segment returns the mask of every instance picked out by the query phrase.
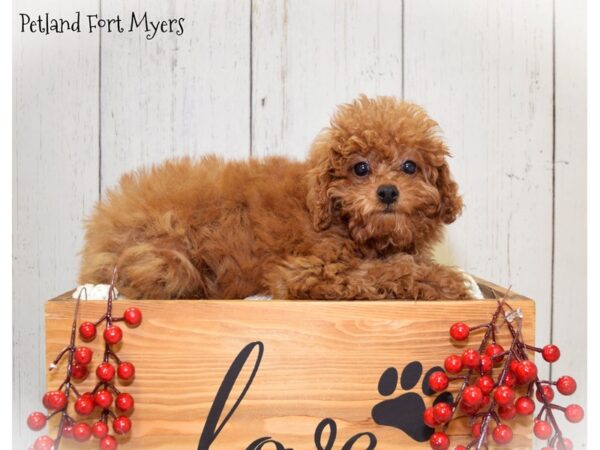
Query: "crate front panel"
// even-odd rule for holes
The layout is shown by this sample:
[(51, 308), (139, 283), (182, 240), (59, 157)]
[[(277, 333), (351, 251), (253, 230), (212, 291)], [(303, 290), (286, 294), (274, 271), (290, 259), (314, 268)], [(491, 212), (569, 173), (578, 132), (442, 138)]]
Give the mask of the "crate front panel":
[[(133, 395), (136, 403), (131, 434), (119, 440), (131, 449), (196, 449), (216, 394), (236, 356), (250, 343), (261, 342), (264, 350), (257, 372), (243, 400), (210, 447), (214, 449), (245, 449), (259, 438), (270, 437), (289, 449), (315, 449), (315, 430), (324, 418), (335, 421), (337, 436), (332, 450), (340, 447), (358, 433), (372, 433), (377, 439), (377, 449), (427, 449), (429, 444), (415, 441), (400, 428), (414, 428), (407, 424), (435, 399), (422, 393), (422, 381), (427, 370), (440, 365), (448, 354), (461, 352), (464, 345), (457, 346), (448, 336), (449, 325), (458, 319), (474, 325), (488, 321), (496, 306), (495, 301), (392, 302), (240, 301), (144, 301), (120, 300), (113, 305), (116, 316), (130, 306), (137, 306), (143, 311), (143, 323), (133, 330), (122, 324), (124, 339), (116, 348), (119, 357), (136, 365), (135, 381), (127, 386), (117, 380), (117, 388)], [(60, 299), (46, 303), (47, 363), (68, 343), (71, 317), (75, 301)], [(258, 343), (243, 366), (223, 409), (221, 421), (239, 397), (257, 362), (258, 348)], [(403, 389), (399, 382), (395, 389), (382, 395), (377, 387), (385, 370), (395, 368), (401, 380), (404, 368), (414, 361), (421, 362), (423, 376), (418, 377), (419, 364), (413, 363), (404, 375), (407, 379), (418, 378), (417, 384)], [(525, 338), (533, 342), (534, 304), (529, 300), (511, 300), (511, 305), (523, 309)], [(512, 448), (531, 448), (529, 420), (522, 420), (516, 424)], [(79, 320), (96, 320), (104, 312), (105, 302), (88, 301), (81, 304)], [(65, 362), (48, 375), (48, 387), (56, 389), (64, 377)], [(464, 423), (459, 422), (450, 429), (450, 434), (465, 442), (468, 431)], [(97, 380), (94, 373), (76, 385), (80, 391), (91, 390)], [(95, 352), (93, 364), (100, 362), (102, 350), (101, 335), (89, 345)], [(368, 448), (368, 437), (362, 437), (352, 449)], [(326, 449), (328, 433), (322, 432), (322, 447)], [(479, 344), (476, 337), (470, 341), (473, 348)], [(265, 449), (276, 448), (274, 444), (264, 444)], [(96, 448), (98, 442), (90, 442), (89, 448)], [(63, 449), (72, 444), (65, 440)], [(78, 444), (72, 448), (88, 448)]]

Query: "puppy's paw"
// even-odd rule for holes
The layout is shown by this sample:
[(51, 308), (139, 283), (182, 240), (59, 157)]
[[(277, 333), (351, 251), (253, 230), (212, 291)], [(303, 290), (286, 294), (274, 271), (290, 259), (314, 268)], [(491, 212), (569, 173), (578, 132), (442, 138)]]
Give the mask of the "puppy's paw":
[[(80, 296), (82, 300), (107, 300), (109, 294), (110, 288), (109, 284), (85, 284), (77, 287), (77, 289), (73, 293), (71, 298), (76, 299)], [(119, 293), (117, 289), (113, 287), (113, 299), (119, 299)]]
[(462, 270), (458, 268), (435, 264), (426, 277), (416, 279), (413, 288), (413, 292), (416, 292), (417, 299), (431, 300), (442, 299), (448, 299), (452, 300), (461, 299), (474, 299), (476, 294), (474, 286), (477, 286), (475, 282), (471, 277), (467, 278), (467, 274)]
[(477, 299), (483, 299), (484, 297), (475, 279), (469, 274), (463, 270), (459, 269), (462, 273), (464, 278), (464, 283), (468, 290), (470, 298)]
[(257, 295), (252, 295), (245, 298), (244, 300), (259, 301), (272, 300), (273, 297), (269, 295), (263, 294), (255, 294)]

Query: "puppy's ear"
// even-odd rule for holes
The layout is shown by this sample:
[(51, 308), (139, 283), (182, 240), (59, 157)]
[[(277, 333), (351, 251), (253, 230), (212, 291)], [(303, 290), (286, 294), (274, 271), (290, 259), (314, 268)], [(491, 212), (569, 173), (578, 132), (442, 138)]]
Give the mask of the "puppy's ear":
[(307, 196), (306, 201), (308, 209), (312, 217), (313, 224), (316, 230), (323, 230), (328, 228), (331, 224), (333, 215), (332, 210), (332, 201), (328, 195), (327, 189), (332, 178), (331, 174), (332, 168), (330, 160), (330, 149), (327, 140), (322, 137), (316, 140), (311, 149), (310, 155), (308, 160), (309, 168), (307, 175)]
[(445, 161), (438, 169), (437, 187), (441, 195), (440, 218), (444, 223), (449, 224), (455, 221), (457, 217), (461, 214), (463, 206), (462, 198), (458, 193), (458, 184), (453, 180), (447, 163)]

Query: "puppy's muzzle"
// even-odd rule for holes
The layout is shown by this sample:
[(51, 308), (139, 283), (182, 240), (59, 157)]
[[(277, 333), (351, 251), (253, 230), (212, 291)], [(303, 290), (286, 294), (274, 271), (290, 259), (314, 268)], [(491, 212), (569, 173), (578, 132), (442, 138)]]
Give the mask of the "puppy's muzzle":
[(392, 185), (380, 185), (377, 190), (377, 196), (380, 202), (384, 204), (389, 205), (397, 201), (399, 196), (399, 192), (396, 186)]

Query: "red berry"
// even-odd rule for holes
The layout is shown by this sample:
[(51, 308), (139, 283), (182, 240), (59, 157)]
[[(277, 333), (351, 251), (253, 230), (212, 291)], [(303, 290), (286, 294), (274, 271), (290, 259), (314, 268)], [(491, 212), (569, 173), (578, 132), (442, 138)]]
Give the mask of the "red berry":
[(49, 400), (51, 395), (52, 394), (50, 393), (55, 391), (50, 391), (50, 392), (46, 392), (43, 396), (42, 401), (44, 408), (49, 409), (50, 409), (50, 405)]
[(442, 432), (435, 432), (431, 437), (429, 442), (431, 449), (436, 450), (447, 450), (450, 444), (450, 441), (446, 433)]
[(504, 358), (504, 356), (499, 356), (504, 353), (504, 350), (502, 346), (498, 344), (494, 343), (495, 344), (490, 344), (486, 349), (485, 354), (491, 358), (495, 364), (502, 362)]
[(123, 380), (129, 380), (134, 377), (135, 372), (135, 368), (133, 364), (128, 362), (121, 362), (118, 367), (117, 370), (118, 377)]
[(52, 450), (54, 445), (54, 443), (53, 439), (46, 435), (38, 437), (34, 443), (33, 448), (36, 450)]
[(513, 437), (513, 433), (511, 428), (508, 425), (502, 424), (496, 427), (493, 431), (493, 438), (496, 443), (500, 445), (505, 445), (511, 442)]
[(559, 392), (564, 395), (569, 395), (573, 394), (576, 390), (577, 386), (576, 381), (572, 377), (568, 376), (563, 376), (558, 379), (556, 383), (556, 387)]
[(73, 364), (71, 374), (73, 379), (78, 380), (83, 380), (88, 374), (88, 372), (87, 367), (79, 364)]
[(494, 394), (494, 399), (499, 406), (506, 406), (512, 404), (515, 398), (515, 393), (513, 389), (507, 386), (503, 385), (497, 388)]
[(493, 380), (490, 376), (484, 375), (477, 379), (476, 383), (477, 385), (481, 390), (483, 394), (487, 394), (491, 393), (495, 386), (495, 384)]
[[(542, 387), (542, 391), (547, 401), (550, 402), (554, 399), (554, 393), (553, 389), (549, 386), (547, 385), (543, 385)], [(540, 391), (538, 390), (540, 389), (536, 390), (536, 398), (537, 398), (539, 402), (543, 402), (543, 400)]]
[(92, 434), (92, 430), (90, 426), (86, 423), (81, 422), (74, 425), (72, 431), (74, 439), (79, 442), (83, 442), (89, 440)]
[(449, 421), (452, 415), (452, 409), (449, 404), (444, 402), (440, 402), (433, 406), (433, 414), (436, 421), (441, 424)]
[(428, 407), (424, 412), (423, 417), (423, 421), (425, 425), (431, 428), (435, 428), (435, 427), (440, 424), (435, 420), (434, 414), (433, 407)]
[(498, 413), (501, 419), (506, 420), (512, 420), (517, 414), (517, 409), (515, 405), (511, 404), (504, 406), (499, 406), (498, 409)]
[(124, 316), (123, 317), (125, 322), (130, 326), (138, 326), (141, 322), (142, 318), (142, 314), (140, 310), (138, 308), (134, 307), (130, 307), (124, 312)]
[(71, 369), (71, 376), (73, 380), (81, 381), (82, 380), (86, 378), (89, 372), (87, 368), (88, 367), (74, 362)]
[(108, 432), (108, 427), (105, 422), (99, 421), (92, 426), (92, 433), (95, 437), (100, 439), (106, 436)]
[(123, 412), (127, 412), (132, 409), (134, 405), (134, 401), (132, 396), (130, 394), (126, 393), (120, 393), (119, 395), (118, 393), (115, 403), (117, 408)]
[(479, 406), (471, 407), (467, 405), (463, 402), (461, 402), (459, 406), (460, 406), (460, 408), (466, 415), (471, 416), (475, 416), (478, 412), (480, 408)]
[(118, 416), (113, 422), (113, 427), (114, 431), (118, 434), (126, 434), (131, 428), (131, 421), (128, 417), (122, 416)]
[(95, 338), (97, 333), (96, 326), (91, 322), (84, 322), (80, 325), (79, 330), (79, 332), (82, 339), (86, 341), (90, 341), (94, 339)]
[(480, 368), (482, 373), (486, 373), (492, 370), (493, 366), (493, 362), (491, 358), (490, 357), (486, 355), (482, 355), (480, 358)]
[(69, 439), (73, 437), (73, 430), (74, 424), (71, 422), (65, 422), (63, 426), (62, 437), (65, 438)]
[(465, 323), (457, 322), (452, 325), (450, 329), (450, 334), (452, 338), (458, 341), (462, 341), (468, 338), (470, 331), (469, 327)]
[(486, 408), (484, 407), (488, 406), (491, 400), (489, 395), (484, 395), (482, 401), (481, 407)]
[(91, 414), (95, 406), (93, 398), (91, 394), (87, 393), (82, 395), (76, 400), (74, 408), (77, 413), (83, 416), (87, 416), (87, 415)]
[(518, 398), (516, 402), (516, 407), (518, 415), (530, 415), (534, 412), (535, 408), (535, 402), (529, 397), (523, 396)]
[(560, 351), (558, 347), (554, 345), (550, 344), (543, 347), (542, 352), (542, 356), (544, 360), (551, 363), (555, 362), (559, 359), (560, 355)]
[(537, 368), (535, 364), (531, 361), (527, 360), (523, 360), (516, 366), (516, 370), (515, 374), (517, 378), (517, 381), (521, 384), (528, 384), (535, 380), (537, 376)]
[(472, 416), (476, 415), (479, 410), (481, 406), (470, 406), (465, 404), (464, 402), (460, 402), (460, 406), (461, 410), (467, 414), (467, 415)]
[(455, 374), (460, 372), (462, 369), (462, 360), (460, 356), (453, 354), (452, 354), (445, 359), (444, 366), (445, 370), (449, 373)]
[(516, 376), (514, 373), (509, 371), (505, 376), (504, 382), (503, 384), (507, 386), (512, 387), (516, 386), (517, 381)]
[(480, 362), (480, 356), (476, 350), (468, 349), (463, 352), (462, 358), (462, 362), (464, 366), (470, 369), (475, 369), (479, 368)]
[(463, 391), (462, 402), (469, 408), (477, 408), (482, 405), (483, 398), (483, 394), (480, 388), (476, 386), (467, 386)]
[(562, 447), (561, 448), (560, 441), (557, 440), (556, 444), (557, 450), (572, 450), (573, 448), (573, 444), (571, 440), (567, 438), (563, 438), (563, 440), (564, 446)]
[(552, 434), (553, 430), (551, 425), (547, 421), (539, 420), (535, 422), (533, 430), (535, 435), (538, 439), (544, 440), (549, 438)]
[(115, 450), (117, 447), (117, 441), (114, 437), (110, 435), (107, 435), (101, 439), (99, 443), (99, 446), (101, 450)]
[(436, 371), (431, 374), (429, 378), (429, 385), (434, 392), (440, 392), (446, 389), (448, 385), (449, 381), (448, 377), (444, 372), (440, 371)]
[(479, 438), (481, 435), (481, 428), (482, 424), (481, 420), (479, 420), (472, 424), (471, 431), (472, 436), (475, 438)]
[(112, 403), (113, 399), (111, 392), (105, 389), (101, 390), (99, 390), (94, 396), (94, 403), (99, 407), (103, 409), (106, 409), (110, 407)]
[(114, 345), (120, 342), (122, 338), (122, 331), (120, 327), (116, 325), (113, 325), (106, 327), (103, 333), (103, 337), (108, 344)]
[(460, 445), (453, 447), (453, 450), (467, 450), (465, 446), (461, 445)]
[(96, 374), (99, 379), (104, 382), (109, 382), (114, 378), (115, 372), (115, 368), (111, 364), (107, 362), (103, 362), (98, 366), (96, 370)]
[(74, 356), (75, 361), (80, 364), (85, 366), (91, 362), (93, 356), (93, 352), (90, 348), (83, 346), (75, 349)]
[(32, 430), (37, 431), (41, 430), (46, 424), (47, 420), (46, 415), (41, 412), (34, 412), (29, 415), (27, 419), (27, 423), (28, 427)]
[(581, 406), (576, 404), (572, 404), (567, 406), (564, 412), (566, 418), (569, 422), (576, 423), (580, 422), (584, 416), (584, 412)]
[(518, 365), (520, 361), (515, 359), (511, 359), (511, 360), (509, 364), (509, 368), (510, 370), (513, 374), (516, 373), (516, 368)]
[(43, 403), (46, 408), (50, 410), (60, 410), (64, 408), (67, 404), (67, 398), (64, 392), (60, 391), (49, 391), (44, 395), (43, 399)]

